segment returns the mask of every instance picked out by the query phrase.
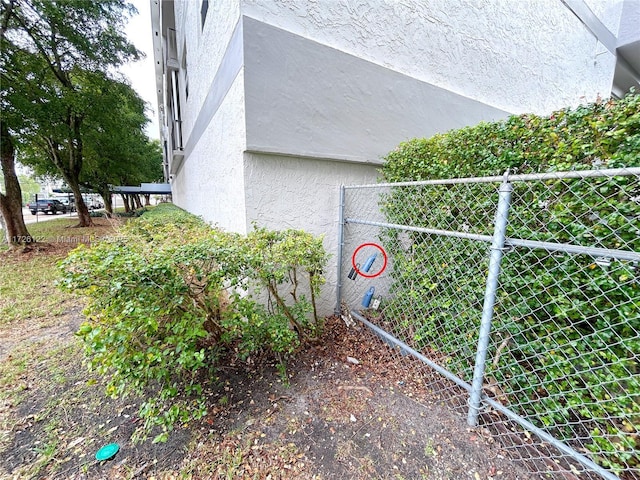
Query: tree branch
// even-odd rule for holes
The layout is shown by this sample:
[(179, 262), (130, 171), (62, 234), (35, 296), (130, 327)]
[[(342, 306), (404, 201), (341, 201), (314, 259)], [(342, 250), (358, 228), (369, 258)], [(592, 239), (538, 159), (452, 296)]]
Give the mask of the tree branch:
[(56, 67), (51, 60), (46, 50), (33, 31), (32, 27), (28, 25), (22, 17), (16, 15), (15, 17), (34, 44), (41, 56), (45, 61), (54, 75), (61, 83), (64, 87), (73, 87), (61, 70), (57, 70)]
[[(15, 0), (10, 0), (5, 4), (7, 5), (5, 10), (0, 21), (0, 39), (5, 40), (5, 33), (7, 29), (10, 20), (13, 15), (13, 11), (15, 6)], [(3, 1), (3, 6), (5, 3)]]

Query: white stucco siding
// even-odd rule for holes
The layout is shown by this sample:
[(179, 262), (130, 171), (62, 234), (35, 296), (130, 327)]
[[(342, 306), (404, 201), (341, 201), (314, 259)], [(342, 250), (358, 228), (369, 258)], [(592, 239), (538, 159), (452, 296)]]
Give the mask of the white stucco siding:
[(374, 183), (378, 175), (375, 167), (361, 164), (247, 153), (245, 157), (245, 171), (247, 226), (249, 230), (253, 221), (259, 226), (277, 229), (302, 229), (315, 235), (324, 235), (324, 246), (331, 255), (325, 274), (327, 282), (323, 288), (319, 305), (321, 315), (330, 315), (334, 310), (337, 277), (336, 256), (338, 249), (339, 207), (339, 188), (341, 184)]
[(223, 102), (190, 154), (185, 160), (181, 168), (172, 180), (172, 189), (174, 203), (194, 214), (201, 216), (208, 222), (215, 223), (226, 230), (242, 233), (246, 233), (245, 199), (245, 188), (243, 168), (243, 152), (245, 148), (244, 91), (244, 76), (242, 70), (229, 90)]
[(245, 82), (248, 150), (255, 152), (362, 162), (381, 163), (381, 158), (403, 141), (416, 137), (424, 137), (484, 121), (504, 118), (509, 113), (454, 93), (287, 31), (245, 16), (243, 22)]
[[(218, 0), (209, 2), (209, 7), (204, 26), (201, 22), (201, 1), (175, 1), (177, 41), (179, 57), (182, 66), (184, 62), (185, 46), (189, 96), (183, 99), (182, 118), (185, 144), (195, 123), (221, 63), (240, 17), (240, 0)], [(184, 71), (181, 71), (181, 81), (184, 81)], [(182, 84), (183, 93), (186, 85)]]
[[(515, 1), (495, 0), (411, 0), (402, 2), (395, 0), (330, 0), (319, 2), (291, 0), (241, 0), (243, 14), (408, 75), (513, 113), (529, 111), (543, 113), (569, 105), (576, 105), (610, 93), (615, 57), (603, 47), (573, 13), (558, 0)], [(607, 13), (607, 22), (613, 25), (615, 14)]]
[[(607, 29), (615, 35), (617, 34), (620, 26), (621, 16), (625, 0), (583, 0), (587, 6), (593, 13), (603, 24)], [(637, 0), (629, 0), (632, 1), (639, 1)]]
[(623, 6), (618, 34), (618, 46), (625, 45), (635, 42), (640, 42), (640, 2), (637, 0), (625, 0)]

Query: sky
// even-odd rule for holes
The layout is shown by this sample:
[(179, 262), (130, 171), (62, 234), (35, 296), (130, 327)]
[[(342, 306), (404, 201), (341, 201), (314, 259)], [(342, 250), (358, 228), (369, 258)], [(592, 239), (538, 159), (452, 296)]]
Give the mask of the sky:
[(146, 54), (145, 58), (137, 62), (126, 64), (119, 70), (128, 77), (133, 87), (138, 93), (149, 105), (149, 110), (147, 114), (151, 121), (147, 126), (147, 135), (151, 138), (159, 138), (159, 132), (157, 111), (157, 103), (153, 51), (150, 10), (150, 0), (128, 0), (138, 9), (138, 14), (130, 19), (125, 32), (129, 39), (138, 49)]

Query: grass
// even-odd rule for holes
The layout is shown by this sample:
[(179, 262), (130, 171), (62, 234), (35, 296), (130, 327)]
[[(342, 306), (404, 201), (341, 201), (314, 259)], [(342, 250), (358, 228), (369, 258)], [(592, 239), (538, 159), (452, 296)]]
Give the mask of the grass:
[(21, 384), (20, 378), (27, 372), (29, 364), (30, 352), (23, 350), (10, 358), (8, 361), (0, 363), (0, 400), (11, 400), (12, 402), (16, 399), (15, 394), (25, 389), (26, 385)]
[[(80, 354), (78, 345), (74, 338), (68, 335), (64, 339), (52, 341), (47, 334), (51, 329), (58, 330), (68, 319), (69, 311), (81, 309), (81, 300), (72, 294), (63, 292), (56, 287), (58, 276), (57, 263), (73, 248), (81, 243), (87, 243), (98, 236), (113, 232), (113, 226), (105, 220), (90, 228), (72, 228), (78, 220), (62, 218), (28, 226), (30, 233), (38, 238), (39, 244), (25, 249), (5, 249), (0, 252), (0, 352), (0, 403), (5, 406), (17, 407), (28, 397), (32, 397), (43, 388), (47, 389), (64, 384), (68, 367), (76, 363)], [(0, 444), (5, 444), (13, 419), (8, 409), (0, 408)], [(38, 446), (46, 457), (54, 442)], [(43, 384), (35, 385), (43, 378), (47, 379)]]
[(30, 368), (31, 351), (26, 350), (21, 350), (4, 362), (0, 362), (0, 406), (0, 443), (0, 447), (5, 446), (9, 441), (11, 429), (14, 423), (14, 418), (9, 413), (5, 406), (10, 406), (19, 405), (26, 394), (29, 387), (27, 380), (25, 382), (26, 374)]
[[(123, 221), (95, 218), (95, 227), (75, 228), (77, 219), (61, 218), (29, 226), (29, 232), (39, 240), (34, 246), (0, 250), (0, 454), (10, 447), (26, 457), (19, 465), (12, 465), (14, 478), (65, 477), (70, 462), (73, 470), (96, 468), (93, 454), (98, 446), (109, 441), (122, 429), (136, 427), (127, 419), (134, 415), (135, 408), (130, 399), (116, 401), (105, 398), (103, 382), (89, 373), (82, 360), (84, 356), (81, 343), (72, 333), (78, 321), (83, 303), (80, 297), (60, 291), (55, 285), (59, 275), (57, 265), (76, 245), (89, 243), (100, 237), (115, 233), (114, 227)], [(19, 444), (13, 445), (16, 435), (21, 435)], [(0, 478), (4, 469), (0, 467)]]
[(432, 439), (428, 439), (426, 444), (424, 448), (424, 453), (425, 457), (432, 457), (437, 455), (437, 451), (435, 447), (434, 446), (433, 441)]
[(39, 242), (71, 244), (88, 243), (95, 240), (96, 238), (104, 235), (118, 225), (118, 221), (114, 220), (110, 221), (106, 219), (92, 219), (96, 224), (91, 227), (73, 228), (77, 225), (78, 220), (74, 218), (61, 218), (57, 219), (28, 225), (28, 229), (32, 236), (36, 237)]
[[(58, 236), (63, 236), (67, 234), (68, 229), (74, 227), (78, 222), (78, 220), (74, 218), (68, 218), (58, 218), (54, 220), (49, 220), (37, 223), (27, 225), (29, 232), (32, 236), (36, 237), (38, 241), (45, 242), (52, 242), (56, 240)], [(77, 229), (79, 234), (81, 229)]]
[[(86, 410), (90, 405), (95, 409), (99, 408), (100, 403), (96, 403), (89, 394), (91, 386), (85, 379), (86, 373), (82, 365), (78, 365), (78, 359), (81, 354), (79, 342), (72, 338), (60, 343), (52, 343), (44, 340), (23, 348), (4, 362), (0, 362), (0, 378), (6, 378), (13, 386), (4, 390), (1, 397), (5, 402), (15, 406), (28, 403), (31, 407), (28, 417), (22, 419), (7, 415), (0, 415), (0, 423), (3, 432), (11, 432), (10, 422), (17, 421), (24, 425), (27, 421), (33, 425), (30, 429), (32, 433), (32, 451), (36, 454), (32, 461), (20, 465), (14, 473), (17, 478), (32, 478), (55, 473), (62, 459), (69, 453), (66, 446), (74, 439), (86, 434), (86, 426), (79, 422), (76, 412)], [(5, 446), (9, 440), (9, 436), (0, 438), (0, 446)]]
[(43, 320), (52, 321), (64, 312), (66, 303), (72, 296), (57, 289), (55, 283), (58, 277), (58, 273), (55, 266), (59, 258), (47, 256), (35, 256), (23, 261), (9, 259), (0, 265), (0, 326), (19, 321), (39, 321)]
[(56, 265), (70, 250), (81, 244), (89, 244), (97, 238), (112, 233), (119, 222), (105, 219), (96, 219), (94, 227), (74, 228), (78, 221), (69, 217), (28, 225), (29, 232), (40, 242), (31, 250), (22, 252), (5, 249), (4, 254), (0, 253), (0, 327), (20, 321), (27, 321), (45, 326), (53, 322), (68, 309), (69, 302), (73, 301), (74, 296), (60, 291), (55, 285), (59, 275)]

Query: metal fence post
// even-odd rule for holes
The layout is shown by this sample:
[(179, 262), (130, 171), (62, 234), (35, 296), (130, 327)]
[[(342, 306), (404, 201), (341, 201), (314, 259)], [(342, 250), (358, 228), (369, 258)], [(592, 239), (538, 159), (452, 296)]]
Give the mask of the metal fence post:
[(340, 190), (339, 216), (338, 237), (337, 267), (337, 278), (336, 299), (335, 314), (339, 316), (341, 312), (342, 278), (342, 261), (344, 245), (344, 219), (345, 197), (345, 189), (344, 185), (341, 185)]
[(474, 369), (468, 416), (468, 425), (473, 427), (477, 425), (484, 375), (485, 365), (495, 301), (501, 262), (504, 249), (508, 216), (511, 200), (512, 186), (508, 179), (509, 171), (504, 174), (503, 182), (499, 189), (499, 196), (490, 256), (489, 269), (486, 286), (478, 344)]

